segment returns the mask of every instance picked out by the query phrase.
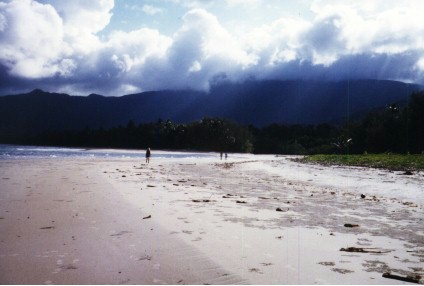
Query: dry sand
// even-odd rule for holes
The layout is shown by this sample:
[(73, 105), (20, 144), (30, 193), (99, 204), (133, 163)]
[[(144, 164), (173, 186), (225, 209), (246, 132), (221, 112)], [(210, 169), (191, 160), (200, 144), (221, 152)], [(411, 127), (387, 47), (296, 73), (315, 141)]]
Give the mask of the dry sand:
[[(275, 284), (410, 284), (402, 281), (381, 277), (386, 272), (403, 277), (424, 275), (424, 177), (422, 172), (407, 177), (401, 173), (363, 168), (325, 167), (299, 164), (282, 157), (243, 155), (232, 156), (227, 162), (216, 159), (153, 159), (149, 166), (133, 159), (42, 159), (4, 160), (0, 162), (0, 284)], [(344, 252), (339, 249), (351, 247), (364, 248), (372, 253)], [(350, 229), (345, 224), (360, 225)]]

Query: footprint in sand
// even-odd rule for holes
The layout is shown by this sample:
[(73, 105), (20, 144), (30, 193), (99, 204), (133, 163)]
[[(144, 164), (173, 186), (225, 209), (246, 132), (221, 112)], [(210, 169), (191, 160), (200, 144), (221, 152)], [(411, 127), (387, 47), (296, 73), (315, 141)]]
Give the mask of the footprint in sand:
[(63, 265), (60, 267), (59, 267), (62, 271), (71, 270), (75, 270), (79, 268), (71, 264), (67, 264), (69, 265)]
[(333, 262), (319, 262), (318, 264), (325, 266), (335, 266), (335, 263)]
[(145, 255), (141, 256), (138, 260), (138, 261), (142, 261), (145, 260), (150, 261), (152, 258), (153, 257), (148, 255)]
[(121, 236), (125, 234), (132, 233), (129, 231), (121, 231), (115, 234), (111, 234), (110, 236)]
[(263, 273), (260, 269), (256, 268), (252, 268), (248, 269), (250, 271), (248, 272), (254, 273), (263, 274)]
[(270, 266), (274, 264), (272, 263), (261, 263), (261, 265), (266, 266)]

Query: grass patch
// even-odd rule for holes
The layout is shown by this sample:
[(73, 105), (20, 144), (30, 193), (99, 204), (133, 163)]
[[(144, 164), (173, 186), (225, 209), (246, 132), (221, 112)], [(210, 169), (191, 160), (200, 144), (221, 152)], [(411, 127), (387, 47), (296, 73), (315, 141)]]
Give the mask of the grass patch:
[(300, 162), (307, 163), (316, 163), (326, 165), (333, 165), (356, 166), (376, 168), (381, 168), (400, 171), (424, 170), (424, 155), (420, 154), (414, 155), (388, 154), (365, 154), (361, 155), (313, 155), (307, 156), (299, 160)]

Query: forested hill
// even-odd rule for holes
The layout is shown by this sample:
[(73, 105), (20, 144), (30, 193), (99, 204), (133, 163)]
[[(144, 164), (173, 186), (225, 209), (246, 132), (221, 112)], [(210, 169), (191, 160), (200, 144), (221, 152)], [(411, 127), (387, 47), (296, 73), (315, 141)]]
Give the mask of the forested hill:
[(392, 81), (364, 80), (338, 82), (278, 81), (250, 81), (242, 83), (226, 83), (213, 86), (209, 93), (184, 90), (180, 91), (155, 91), (116, 97), (105, 97), (94, 94), (86, 97), (52, 93), (36, 90), (26, 94), (5, 96), (0, 96), (0, 140), (10, 138), (35, 135), (41, 132), (56, 130), (80, 130), (84, 128), (108, 128), (120, 125), (125, 125), (131, 120), (137, 123), (155, 122), (160, 119), (183, 123), (209, 116), (229, 119), (241, 124), (251, 124), (257, 126), (263, 126), (273, 123), (296, 124), (340, 123), (347, 117), (353, 119), (374, 109), (382, 108), (391, 103), (406, 103), (409, 95), (415, 90), (423, 90), (421, 86)]

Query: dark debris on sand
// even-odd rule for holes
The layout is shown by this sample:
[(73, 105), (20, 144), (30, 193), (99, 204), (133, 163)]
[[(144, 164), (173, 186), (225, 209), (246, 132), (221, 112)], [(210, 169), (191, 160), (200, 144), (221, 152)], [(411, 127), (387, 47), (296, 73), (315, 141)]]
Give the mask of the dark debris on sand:
[(344, 224), (344, 227), (350, 228), (359, 227), (359, 225), (358, 224), (354, 224), (346, 223), (348, 224)]
[(422, 277), (420, 275), (408, 276), (404, 277), (404, 276), (395, 275), (387, 272), (383, 274), (382, 277), (392, 279), (406, 282), (415, 283), (419, 284)]
[(379, 254), (388, 253), (392, 251), (390, 250), (385, 250), (374, 248), (370, 248), (352, 247), (348, 247), (346, 248), (341, 248), (340, 251), (358, 253), (374, 253)]
[(199, 203), (205, 203), (214, 202), (214, 200), (206, 199), (193, 199), (192, 202)]

